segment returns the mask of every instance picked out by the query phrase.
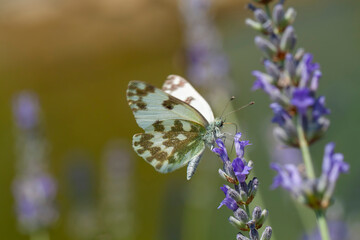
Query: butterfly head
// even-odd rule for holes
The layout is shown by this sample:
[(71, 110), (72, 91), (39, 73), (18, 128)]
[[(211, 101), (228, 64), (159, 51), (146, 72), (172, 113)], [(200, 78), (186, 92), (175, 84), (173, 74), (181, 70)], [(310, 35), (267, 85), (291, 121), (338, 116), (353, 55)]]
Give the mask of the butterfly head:
[(216, 118), (214, 121), (214, 126), (220, 129), (223, 127), (225, 120), (223, 117), (219, 117), (221, 118)]

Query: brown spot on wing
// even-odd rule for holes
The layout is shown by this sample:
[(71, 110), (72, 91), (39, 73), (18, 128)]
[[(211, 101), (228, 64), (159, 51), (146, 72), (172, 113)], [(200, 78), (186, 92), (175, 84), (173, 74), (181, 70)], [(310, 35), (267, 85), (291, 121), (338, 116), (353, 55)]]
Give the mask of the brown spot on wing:
[[(127, 94), (128, 97), (138, 96), (139, 99), (137, 100), (128, 100), (129, 105), (132, 107), (132, 111), (136, 112), (137, 111), (140, 109), (141, 110), (146, 110), (147, 108), (147, 104), (143, 101), (143, 97), (148, 95), (148, 93), (154, 93), (155, 91), (155, 87), (145, 83), (141, 83), (145, 85), (145, 89), (140, 89), (137, 84), (132, 82), (132, 83), (129, 84)], [(133, 106), (135, 106), (136, 104), (137, 108)]]
[(186, 98), (185, 101), (188, 105), (189, 104), (192, 103), (190, 102), (196, 99), (191, 96), (190, 96)]
[(168, 100), (163, 101), (162, 105), (166, 108), (170, 110), (171, 110), (175, 107), (174, 106), (178, 104), (179, 103), (175, 103), (177, 102), (170, 100), (172, 99), (168, 99)]
[[(165, 91), (174, 91), (181, 87), (182, 87), (188, 82), (182, 78), (178, 76), (172, 75), (171, 74), (165, 82), (162, 89)], [(179, 79), (179, 83), (175, 83), (175, 79)]]
[(159, 132), (163, 132), (165, 129), (164, 124), (163, 126), (162, 121), (158, 120), (153, 124), (152, 124), (154, 128), (154, 131)]

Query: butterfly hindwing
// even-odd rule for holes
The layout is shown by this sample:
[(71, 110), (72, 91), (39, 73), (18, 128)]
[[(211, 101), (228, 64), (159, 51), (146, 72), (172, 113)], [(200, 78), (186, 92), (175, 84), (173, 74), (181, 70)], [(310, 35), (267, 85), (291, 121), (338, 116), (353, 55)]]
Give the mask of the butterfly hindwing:
[(139, 126), (145, 130), (158, 120), (177, 120), (175, 119), (192, 121), (204, 126), (207, 125), (207, 121), (196, 109), (175, 97), (170, 95), (159, 89), (147, 83), (138, 81), (130, 81), (127, 91), (127, 99), (131, 109)]
[(145, 133), (141, 133), (133, 135), (133, 146), (137, 154), (143, 158), (153, 166), (158, 171), (162, 173), (167, 173), (175, 170), (185, 165), (190, 161), (197, 162), (200, 158), (205, 149), (205, 144), (200, 135), (206, 130), (203, 126), (194, 122), (176, 119), (178, 120), (172, 120), (158, 121), (151, 126), (145, 129)]
[(212, 111), (209, 105), (205, 99), (194, 89), (190, 83), (183, 78), (179, 76), (175, 75), (170, 75), (167, 79), (163, 85), (162, 90), (167, 93), (187, 103), (196, 109), (206, 118), (208, 122), (214, 122), (214, 116)]

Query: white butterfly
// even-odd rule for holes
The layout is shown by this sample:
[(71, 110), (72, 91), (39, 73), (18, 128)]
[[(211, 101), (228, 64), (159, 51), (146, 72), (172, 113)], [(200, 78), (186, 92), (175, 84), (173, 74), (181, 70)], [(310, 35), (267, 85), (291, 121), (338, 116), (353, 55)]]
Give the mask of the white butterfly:
[(162, 90), (144, 82), (136, 81), (131, 81), (128, 86), (127, 93), (127, 100), (139, 126), (146, 132), (133, 135), (133, 147), (137, 154), (143, 158), (148, 162), (158, 171), (162, 173), (167, 173), (175, 170), (183, 166), (188, 163), (187, 174), (188, 181), (193, 176), (206, 146), (212, 149), (217, 138), (223, 137), (221, 131), (224, 121), (220, 118), (215, 119), (212, 111), (209, 105), (201, 95), (184, 79), (178, 76), (170, 75), (164, 84)]

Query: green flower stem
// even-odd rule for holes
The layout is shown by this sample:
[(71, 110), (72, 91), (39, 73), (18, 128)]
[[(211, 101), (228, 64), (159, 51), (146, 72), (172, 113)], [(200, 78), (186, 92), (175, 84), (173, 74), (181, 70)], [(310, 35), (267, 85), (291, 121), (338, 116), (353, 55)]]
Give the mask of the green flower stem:
[(318, 224), (320, 233), (321, 235), (322, 240), (330, 240), (330, 237), (328, 228), (327, 223), (324, 212), (323, 210), (317, 210), (315, 211)]
[(271, 18), (272, 17), (270, 9), (269, 4), (266, 4), (265, 6), (265, 10), (269, 18)]
[[(307, 175), (309, 179), (315, 179), (315, 173), (310, 153), (309, 148), (304, 132), (302, 125), (301, 117), (300, 114), (297, 123), (297, 129), (299, 141), (299, 143), (303, 158), (306, 170)], [(322, 240), (330, 240), (328, 228), (327, 223), (324, 212), (321, 210), (315, 210), (316, 217), (317, 219), (318, 225)]]
[(249, 205), (244, 205), (245, 209), (246, 212), (248, 216), (251, 216), (250, 213)]
[(309, 148), (307, 141), (305, 137), (304, 131), (302, 125), (301, 117), (300, 114), (298, 120), (297, 125), (297, 129), (299, 144), (302, 154), (306, 170), (307, 175), (309, 178), (310, 179), (315, 179), (315, 173), (310, 153)]
[(50, 240), (50, 239), (49, 235), (47, 231), (40, 231), (36, 232), (30, 235), (30, 240)]

